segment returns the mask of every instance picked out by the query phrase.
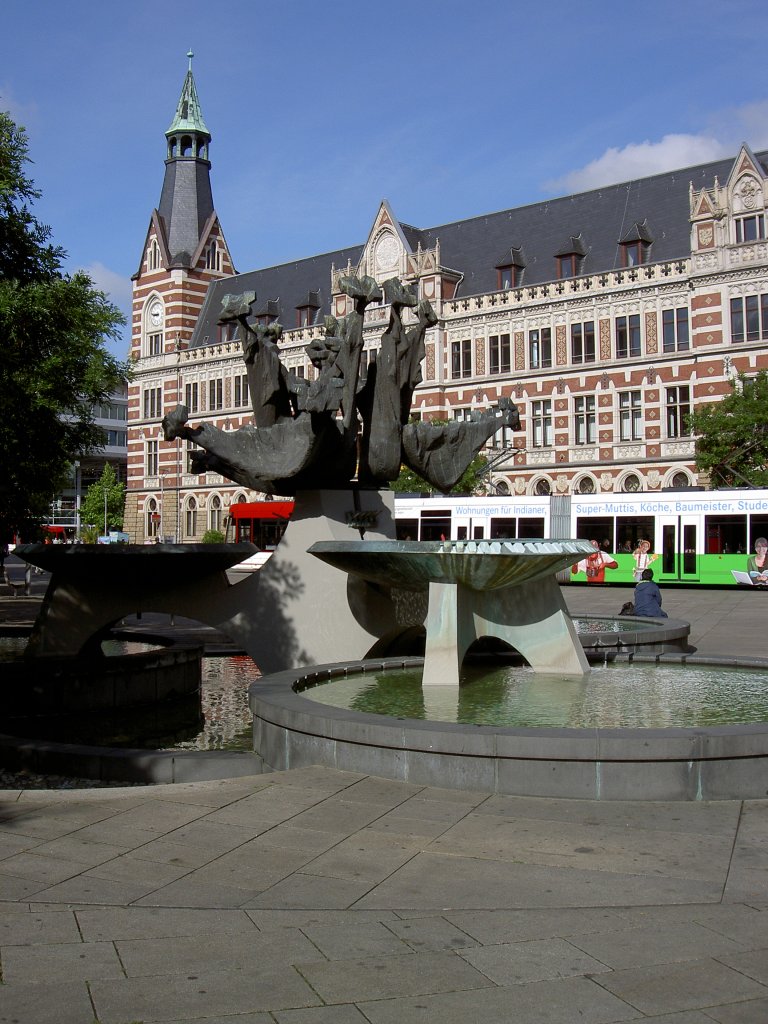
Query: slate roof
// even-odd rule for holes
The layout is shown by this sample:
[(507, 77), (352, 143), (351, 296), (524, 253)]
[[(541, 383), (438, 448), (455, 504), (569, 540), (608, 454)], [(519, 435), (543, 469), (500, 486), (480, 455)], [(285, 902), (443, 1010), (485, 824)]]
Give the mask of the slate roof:
[(178, 158), (167, 161), (158, 212), (163, 221), (171, 259), (171, 266), (190, 266), (192, 255), (198, 246), (203, 229), (214, 210), (210, 178), (210, 163), (193, 158)]
[[(524, 255), (524, 287), (556, 279), (556, 253), (562, 252), (565, 239), (578, 238), (584, 250), (580, 274), (592, 274), (622, 267), (621, 240), (636, 234), (638, 224), (652, 241), (648, 260), (657, 262), (689, 257), (690, 253), (689, 186), (712, 188), (716, 176), (725, 185), (733, 166), (735, 157), (664, 173), (434, 227), (421, 229), (399, 223), (412, 248), (432, 249), (440, 239), (441, 265), (464, 274), (457, 295), (466, 296), (497, 290), (498, 254), (520, 249)], [(267, 300), (279, 301), (281, 323), (286, 329), (296, 326), (295, 310), (311, 289), (320, 291), (324, 305), (314, 322), (320, 323), (329, 306), (330, 265), (340, 268), (359, 262), (363, 244), (295, 262), (253, 271), (212, 284), (191, 342), (192, 346), (205, 344), (216, 339), (216, 322), (222, 294), (256, 290), (259, 307)], [(754, 154), (765, 171), (768, 166), (768, 150)]]

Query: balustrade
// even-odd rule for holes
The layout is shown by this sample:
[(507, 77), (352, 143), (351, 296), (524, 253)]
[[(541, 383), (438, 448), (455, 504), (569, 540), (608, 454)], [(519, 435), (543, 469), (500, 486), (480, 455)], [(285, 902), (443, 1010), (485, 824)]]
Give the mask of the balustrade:
[(509, 289), (445, 301), (442, 305), (444, 315), (448, 318), (452, 315), (460, 317), (467, 313), (479, 310), (494, 310), (519, 307), (537, 303), (558, 301), (576, 295), (612, 292), (622, 288), (634, 288), (649, 284), (687, 278), (690, 271), (690, 259), (683, 259), (619, 269), (601, 273)]

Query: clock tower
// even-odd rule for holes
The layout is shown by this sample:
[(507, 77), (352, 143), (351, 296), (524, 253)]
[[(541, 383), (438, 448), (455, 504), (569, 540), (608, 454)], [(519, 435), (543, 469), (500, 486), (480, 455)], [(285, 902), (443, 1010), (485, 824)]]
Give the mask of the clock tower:
[(181, 365), (211, 281), (236, 273), (214, 206), (210, 177), (210, 133), (203, 117), (192, 69), (192, 52), (175, 114), (165, 136), (165, 170), (159, 204), (151, 214), (138, 268), (133, 277), (131, 357), (135, 373), (129, 387), (128, 426), (128, 486), (125, 527), (135, 540), (178, 534), (177, 515), (157, 518), (146, 510), (162, 504), (156, 493), (178, 493), (182, 485), (182, 456), (176, 442), (164, 442), (160, 422), (165, 412), (184, 400)]

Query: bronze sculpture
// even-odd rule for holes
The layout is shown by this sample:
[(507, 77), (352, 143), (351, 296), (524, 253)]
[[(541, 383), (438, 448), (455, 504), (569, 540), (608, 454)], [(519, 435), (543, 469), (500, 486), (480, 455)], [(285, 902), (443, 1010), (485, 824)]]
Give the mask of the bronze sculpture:
[[(180, 404), (162, 420), (166, 441), (181, 436), (203, 449), (192, 454), (192, 467), (195, 472), (215, 471), (253, 490), (289, 496), (302, 489), (347, 487), (354, 477), (363, 486), (382, 487), (397, 478), (403, 462), (442, 492), (453, 488), (481, 447), (503, 424), (517, 430), (520, 425), (517, 409), (509, 399), (501, 399), (497, 410), (488, 410), (471, 421), (445, 424), (409, 421), (413, 393), (421, 379), (420, 365), (425, 355), (424, 336), (438, 320), (429, 301), (419, 299), (395, 277), (383, 283), (383, 294), (390, 306), (390, 317), (377, 358), (364, 381), (359, 380), (366, 306), (382, 298), (382, 290), (371, 277), (342, 277), (341, 289), (354, 300), (354, 309), (341, 320), (326, 316), (323, 336), (312, 341), (305, 349), (318, 374), (312, 382), (299, 377), (282, 364), (278, 344), (283, 331), (278, 323), (266, 326), (248, 323), (256, 293), (224, 296), (221, 323), (235, 322), (243, 353), (254, 415), (253, 424), (228, 432), (207, 423), (190, 426), (186, 407)], [(402, 322), (402, 309), (417, 307), (417, 323), (408, 330)]]

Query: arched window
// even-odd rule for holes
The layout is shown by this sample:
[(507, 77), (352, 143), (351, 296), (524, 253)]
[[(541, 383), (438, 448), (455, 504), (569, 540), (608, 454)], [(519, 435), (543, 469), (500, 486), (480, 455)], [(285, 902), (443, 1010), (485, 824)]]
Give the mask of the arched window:
[(216, 240), (213, 240), (206, 249), (206, 260), (205, 264), (207, 269), (211, 270), (220, 271), (221, 269), (221, 258), (219, 249)]
[(582, 494), (591, 494), (595, 492), (595, 482), (590, 476), (584, 476), (578, 481), (577, 488), (577, 493)]
[(195, 538), (197, 533), (197, 526), (198, 506), (195, 497), (189, 497), (186, 502), (185, 515), (185, 536), (188, 538)]
[(158, 537), (160, 528), (160, 516), (157, 499), (151, 498), (145, 503), (145, 536), (148, 538), (154, 538)]
[(495, 490), (496, 494), (501, 495), (509, 495), (510, 489), (508, 481), (504, 479), (495, 481)]
[(194, 156), (194, 152), (192, 140), (189, 136), (184, 136), (181, 141), (181, 157), (189, 157)]
[(534, 493), (540, 496), (547, 496), (551, 494), (551, 484), (549, 480), (545, 478), (541, 478), (535, 482)]
[(210, 499), (208, 509), (208, 529), (221, 532), (222, 514), (222, 505), (221, 498), (217, 495), (213, 495)]
[(674, 474), (671, 481), (671, 486), (674, 488), (686, 488), (690, 486), (690, 480), (688, 474), (682, 471)]
[(160, 268), (160, 252), (158, 243), (156, 239), (152, 239), (148, 253), (148, 270), (153, 271)]
[(641, 489), (641, 481), (638, 475), (630, 472), (625, 478), (622, 485), (622, 491), (630, 493), (639, 492)]

